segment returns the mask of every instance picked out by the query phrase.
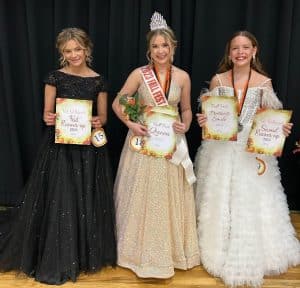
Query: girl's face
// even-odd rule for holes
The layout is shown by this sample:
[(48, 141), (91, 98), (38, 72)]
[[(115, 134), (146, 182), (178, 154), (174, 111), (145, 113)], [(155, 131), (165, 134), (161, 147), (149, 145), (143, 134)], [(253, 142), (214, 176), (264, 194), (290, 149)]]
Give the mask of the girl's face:
[(254, 47), (250, 39), (244, 36), (236, 36), (236, 37), (232, 39), (230, 46), (229, 53), (229, 57), (232, 62), (234, 66), (238, 66), (240, 67), (250, 65), (253, 55), (255, 56), (257, 49), (258, 48)]
[(171, 45), (170, 41), (167, 41), (162, 35), (158, 35), (152, 39), (150, 45), (150, 51), (151, 57), (154, 62), (154, 64), (158, 64), (162, 65), (171, 63), (171, 61), (173, 54), (173, 48)]
[(68, 66), (78, 67), (86, 64), (86, 53), (84, 48), (75, 40), (70, 40), (68, 41), (67, 41), (64, 47), (62, 52), (64, 57), (68, 63), (70, 65)]

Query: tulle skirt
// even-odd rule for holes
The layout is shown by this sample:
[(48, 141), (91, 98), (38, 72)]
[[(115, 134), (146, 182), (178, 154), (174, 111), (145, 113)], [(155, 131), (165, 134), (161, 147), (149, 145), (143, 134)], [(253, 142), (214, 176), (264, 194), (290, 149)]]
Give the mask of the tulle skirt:
[[(244, 145), (232, 142), (214, 141), (204, 141), (197, 153), (195, 162), (197, 179), (196, 192), (197, 220), (201, 261), (208, 272), (215, 276), (221, 277), (227, 285), (232, 286), (243, 285), (260, 286), (263, 280), (263, 276), (281, 273), (287, 270), (289, 266), (300, 264), (300, 247), (289, 217), (289, 211), (281, 180), (277, 159), (272, 156), (258, 155), (244, 151)], [(262, 175), (258, 175), (258, 164), (256, 156), (262, 159), (266, 164), (266, 170)]]

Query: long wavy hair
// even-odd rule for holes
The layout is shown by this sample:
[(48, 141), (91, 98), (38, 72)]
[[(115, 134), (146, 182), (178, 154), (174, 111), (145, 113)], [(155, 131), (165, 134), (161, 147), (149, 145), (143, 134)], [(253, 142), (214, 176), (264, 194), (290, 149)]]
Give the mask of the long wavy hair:
[(229, 59), (231, 42), (235, 37), (239, 36), (243, 36), (247, 38), (251, 41), (253, 47), (256, 47), (257, 50), (255, 55), (255, 59), (256, 60), (252, 59), (250, 65), (252, 69), (266, 76), (268, 76), (268, 75), (265, 71), (261, 62), (259, 58), (259, 47), (258, 42), (254, 35), (248, 31), (242, 30), (244, 31), (238, 31), (233, 34), (226, 44), (225, 48), (225, 52), (223, 57), (219, 64), (218, 68), (217, 73), (222, 73), (227, 71), (233, 68), (233, 64), (231, 60)]

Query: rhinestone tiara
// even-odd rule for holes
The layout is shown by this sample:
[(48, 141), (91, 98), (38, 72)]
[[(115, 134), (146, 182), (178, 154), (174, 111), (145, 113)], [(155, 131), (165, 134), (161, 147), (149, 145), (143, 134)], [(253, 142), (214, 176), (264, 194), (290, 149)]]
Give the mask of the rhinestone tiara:
[(151, 31), (159, 29), (168, 29), (168, 25), (167, 25), (166, 21), (161, 14), (155, 11), (152, 16), (151, 19), (150, 25), (150, 29)]

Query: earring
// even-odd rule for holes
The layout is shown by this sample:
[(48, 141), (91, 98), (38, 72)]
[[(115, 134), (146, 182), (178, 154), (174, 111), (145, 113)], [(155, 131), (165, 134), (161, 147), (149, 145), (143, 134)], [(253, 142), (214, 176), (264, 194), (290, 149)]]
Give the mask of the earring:
[(255, 63), (256, 58), (255, 60), (255, 54), (253, 54), (252, 59), (253, 59), (253, 63)]
[(228, 61), (229, 65), (232, 65), (232, 61), (230, 57), (228, 57)]

